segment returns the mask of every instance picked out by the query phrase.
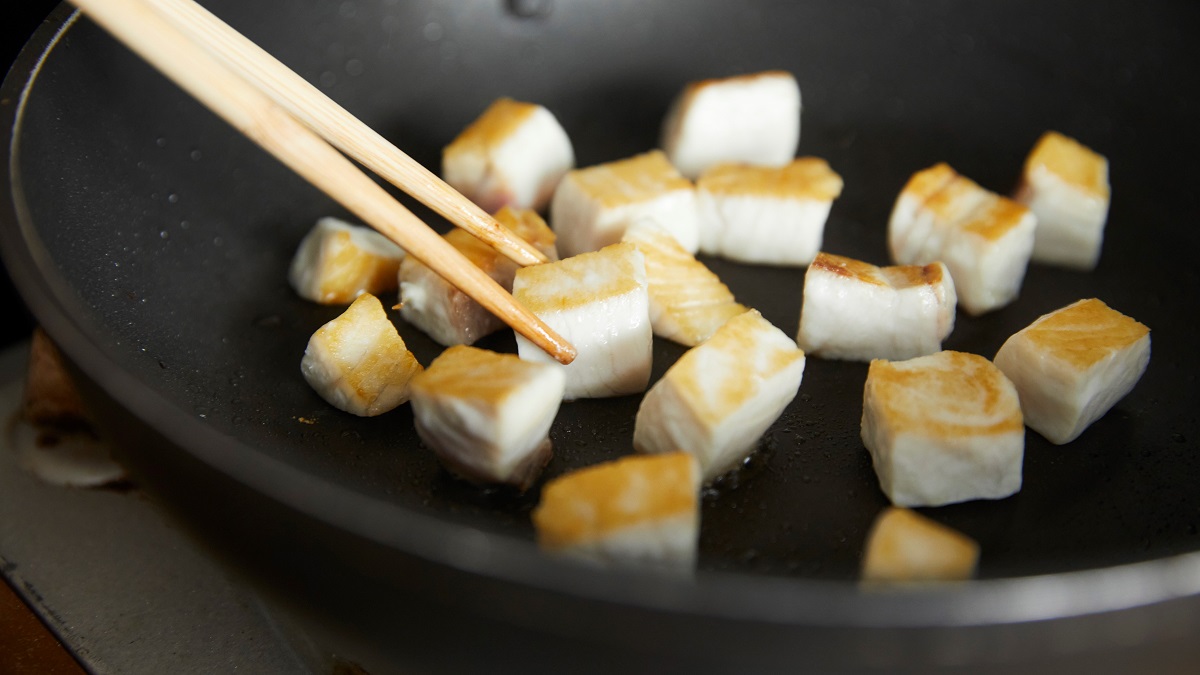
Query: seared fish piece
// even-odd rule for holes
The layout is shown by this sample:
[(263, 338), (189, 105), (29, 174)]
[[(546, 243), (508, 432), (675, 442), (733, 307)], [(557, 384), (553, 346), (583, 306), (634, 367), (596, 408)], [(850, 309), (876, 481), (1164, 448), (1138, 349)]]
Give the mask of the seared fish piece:
[(862, 581), (883, 583), (957, 581), (967, 580), (974, 576), (979, 554), (979, 546), (974, 540), (959, 532), (908, 509), (894, 506), (885, 508), (877, 517), (868, 533), (862, 568)]
[(661, 145), (674, 165), (686, 176), (694, 179), (713, 165), (725, 162), (737, 162), (768, 166), (782, 166), (795, 155), (800, 135), (801, 95), (795, 76), (785, 71), (765, 71), (760, 73), (689, 83), (673, 103), (664, 122)]
[(506, 206), (543, 210), (564, 174), (574, 166), (574, 153), (570, 139), (553, 114), (543, 106), (502, 98), (494, 102), (443, 151), (443, 179), (489, 213)]
[(803, 376), (806, 356), (789, 337), (753, 310), (749, 310), (727, 322), (706, 341), (686, 352), (645, 395), (636, 417), (633, 443), (636, 450), (645, 453), (663, 453), (681, 450), (695, 455), (702, 469), (704, 480), (709, 481), (731, 469), (753, 452), (761, 436), (795, 397)]
[(1026, 160), (1022, 180), (1015, 197), (1036, 215), (1038, 222), (1032, 255), (1033, 261), (1073, 268), (1089, 270), (1095, 267), (1099, 259), (1110, 200), (1110, 190), (1107, 159), (1071, 138), (1052, 131), (1043, 135)]
[(956, 295), (953, 281), (946, 267), (940, 262), (922, 266), (880, 267), (849, 258), (820, 252), (806, 271), (797, 343), (808, 354), (825, 358), (866, 361), (877, 358), (900, 360), (931, 354), (940, 350), (942, 341), (954, 330)]
[(644, 256), (648, 286), (650, 319), (654, 334), (688, 346), (695, 346), (712, 335), (717, 329), (732, 317), (744, 312), (747, 308), (736, 302), (728, 287), (712, 272), (687, 251), (657, 222), (643, 220), (629, 227), (622, 241), (633, 243)]
[(694, 569), (700, 524), (699, 499), (700, 472), (694, 458), (686, 453), (676, 452), (654, 456), (630, 456), (578, 470), (548, 482), (542, 490), (541, 501), (532, 513), (539, 547), (548, 553), (600, 565), (634, 565), (685, 571)]
[(320, 218), (301, 241), (290, 265), (289, 281), (299, 295), (308, 300), (326, 305), (348, 304), (364, 293), (378, 294), (395, 290), (397, 269), (405, 257), (404, 250), (381, 234), (368, 227), (351, 224), (333, 217)]
[(553, 453), (548, 433), (560, 405), (565, 384), (564, 371), (549, 365), (525, 361), (513, 354), (504, 354), (458, 345), (445, 350), (425, 371), (415, 376), (411, 383), (413, 415), (417, 432), (448, 470), (472, 482), (483, 484), (510, 484), (523, 491), (530, 487)]
[[(400, 266), (398, 275), (402, 318), (423, 331), (440, 344), (447, 346), (458, 344), (472, 344), (483, 337), (505, 327), (504, 322), (414, 257), (409, 256)], [(455, 228), (445, 235), (446, 240), (503, 287), (510, 292), (518, 265), (465, 230)], [(553, 260), (557, 259), (554, 234), (536, 212), (505, 207), (495, 214), (496, 220)]]
[(1016, 386), (1026, 424), (1056, 445), (1071, 442), (1132, 390), (1147, 368), (1151, 351), (1150, 329), (1143, 324), (1109, 307), (1099, 299), (1086, 299), (1042, 316), (1007, 340), (996, 354), (995, 363)]
[(822, 246), (825, 225), (833, 202), (841, 193), (843, 181), (822, 158), (804, 157), (778, 167), (758, 167), (742, 164), (720, 164), (706, 171), (697, 182), (697, 195), (700, 211), (700, 250), (704, 253), (749, 263), (789, 266), (800, 266), (810, 264)]
[(935, 506), (977, 499), (998, 499), (1012, 495), (1021, 488), (1025, 429), (1015, 386), (990, 361), (977, 355), (951, 351), (941, 352), (904, 361), (873, 360), (870, 365), (865, 386), (861, 436), (872, 458), (882, 491), (898, 506)]
[(563, 366), (521, 335), (516, 336), (520, 357), (532, 361), (551, 363), (567, 372), (565, 399), (609, 397), (645, 391), (650, 374), (652, 355), (652, 331), (649, 319), (647, 283), (643, 256), (632, 243), (620, 243), (556, 262), (523, 268), (517, 271), (513, 287), (514, 297), (577, 348), (578, 356), (571, 364)]
[(394, 328), (379, 300), (373, 295), (363, 294), (339, 316), (318, 329), (310, 338), (300, 367), (306, 380), (318, 394), (333, 406), (359, 416), (375, 416), (389, 411), (409, 400), (410, 379), (423, 369)]
[(938, 261), (944, 262), (953, 277), (960, 305), (975, 316), (1004, 306), (1017, 298), (1030, 257), (1037, 221), (1033, 213), (1018, 203), (990, 192), (957, 173), (947, 164), (940, 163), (913, 176), (897, 198), (888, 226), (891, 259), (900, 264), (922, 265)]
[(698, 245), (698, 217), (694, 185), (673, 167), (662, 152), (656, 150), (629, 158), (569, 172), (560, 183), (550, 204), (551, 225), (558, 236), (559, 252), (564, 258), (595, 250), (620, 241), (628, 224), (642, 218), (654, 219), (663, 224), (688, 252), (696, 253)]

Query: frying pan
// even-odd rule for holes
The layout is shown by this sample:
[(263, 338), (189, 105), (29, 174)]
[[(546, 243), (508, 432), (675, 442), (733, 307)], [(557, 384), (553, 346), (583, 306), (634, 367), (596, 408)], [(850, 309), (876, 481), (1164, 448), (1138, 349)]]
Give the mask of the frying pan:
[[(1048, 128), (1073, 136), (1110, 157), (1113, 197), (1102, 262), (1088, 274), (1032, 265), (1016, 303), (981, 317), (961, 316), (945, 347), (992, 356), (1003, 340), (1044, 312), (1093, 296), (1153, 328), (1151, 367), (1133, 392), (1073, 443), (1058, 448), (1027, 432), (1023, 490), (1011, 498), (923, 510), (981, 542), (980, 581), (950, 588), (864, 593), (854, 584), (867, 528), (885, 502), (858, 434), (865, 365), (810, 358), (800, 393), (739, 472), (705, 490), (698, 574), (684, 579), (628, 570), (600, 571), (544, 558), (535, 550), (528, 514), (538, 495), (475, 488), (451, 478), (419, 442), (407, 407), (375, 419), (357, 419), (326, 406), (300, 377), (298, 363), (309, 334), (341, 311), (300, 301), (285, 282), (289, 256), (315, 218), (342, 210), (238, 135), (87, 21), (60, 7), (22, 53), (4, 85), (7, 171), (2, 236), (5, 265), (37, 317), (74, 363), (103, 428), (142, 483), (172, 506), (219, 552), (368, 659), (371, 670), (454, 670), (491, 664), (539, 670), (923, 670), (1188, 669), (1200, 629), (1200, 460), (1197, 456), (1195, 270), (1196, 90), (1198, 8), (1191, 3), (971, 3), (470, 1), (251, 3), (215, 0), (205, 4), (425, 164), (437, 168), (440, 148), (499, 95), (539, 102), (552, 109), (572, 137), (581, 167), (653, 148), (665, 107), (687, 81), (774, 68), (795, 72), (805, 96), (800, 154), (824, 157), (846, 181), (826, 228), (825, 251), (886, 263), (885, 224), (892, 202), (910, 173), (942, 160), (993, 191), (1009, 192), (1035, 139)], [(565, 403), (551, 433), (556, 453), (544, 477), (629, 453), (638, 396)], [(742, 300), (791, 335), (798, 325), (803, 272), (705, 259)], [(439, 348), (397, 319), (406, 342), (426, 365)], [(683, 348), (655, 340), (653, 380), (660, 376)], [(512, 351), (512, 334), (498, 334), (481, 346)], [(411, 206), (438, 229), (448, 225), (416, 204)]]

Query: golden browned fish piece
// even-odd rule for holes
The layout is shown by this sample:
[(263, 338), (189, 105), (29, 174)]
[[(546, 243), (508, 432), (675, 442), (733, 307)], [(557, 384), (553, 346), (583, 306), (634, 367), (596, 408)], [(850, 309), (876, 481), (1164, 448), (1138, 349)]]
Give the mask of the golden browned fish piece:
[(1136, 385), (1148, 365), (1151, 350), (1150, 329), (1143, 324), (1109, 307), (1099, 299), (1085, 299), (1045, 315), (1009, 338), (996, 354), (995, 363), (1017, 387), (1026, 424), (1055, 444), (1067, 443), (1078, 437), (1087, 427), (1106, 413)]
[(379, 233), (368, 227), (356, 225), (331, 217), (320, 218), (300, 243), (289, 268), (289, 281), (300, 297), (323, 304), (348, 304), (364, 293), (378, 294), (395, 290), (397, 285), (396, 273), (405, 255), (403, 249)]
[(862, 581), (875, 583), (958, 581), (970, 579), (974, 575), (979, 555), (979, 544), (965, 535), (906, 508), (886, 507), (877, 517), (868, 533), (862, 567)]
[(1032, 256), (1033, 261), (1080, 269), (1093, 269), (1099, 260), (1110, 201), (1110, 189), (1107, 159), (1075, 140), (1051, 130), (1043, 135), (1028, 156), (1015, 198), (1031, 209), (1038, 219)]

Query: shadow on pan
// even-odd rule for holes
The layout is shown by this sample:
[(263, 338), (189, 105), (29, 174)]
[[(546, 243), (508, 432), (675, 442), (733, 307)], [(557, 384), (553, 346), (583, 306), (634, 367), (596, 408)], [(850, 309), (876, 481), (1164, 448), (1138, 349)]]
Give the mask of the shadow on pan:
[[(867, 527), (885, 503), (858, 435), (865, 365), (810, 359), (800, 395), (764, 438), (747, 467), (705, 495), (699, 577), (689, 581), (575, 569), (537, 556), (527, 515), (538, 496), (479, 490), (451, 479), (418, 443), (407, 407), (376, 419), (357, 419), (327, 407), (304, 383), (297, 367), (309, 334), (339, 311), (300, 301), (286, 284), (286, 266), (301, 236), (317, 217), (342, 211), (176, 89), (86, 20), (37, 34), (5, 83), (4, 114), (13, 121), (3, 237), (6, 265), (37, 316), (73, 359), (134, 471), (218, 549), (323, 617), (404, 664), (440, 668), (473, 663), (447, 640), (448, 625), (487, 632), (477, 654), (552, 667), (604, 648), (595, 668), (693, 663), (711, 667), (810, 665), (935, 667), (941, 665), (1118, 664), (1110, 650), (1171, 669), (1198, 619), (1200, 464), (1196, 456), (1195, 267), (1182, 253), (1196, 250), (1195, 199), (1182, 186), (1195, 183), (1197, 98), (1186, 65), (1198, 60), (1184, 27), (1197, 25), (1197, 9), (1180, 5), (887, 3), (608, 3), (524, 3), (211, 3), (211, 8), (429, 167), (437, 168), (440, 148), (497, 96), (511, 96), (548, 105), (571, 135), (582, 166), (652, 148), (665, 107), (686, 81), (772, 68), (795, 72), (805, 96), (800, 154), (823, 156), (847, 181), (826, 228), (825, 250), (884, 263), (886, 218), (895, 195), (912, 172), (943, 160), (992, 190), (1011, 190), (1032, 142), (1047, 128), (1073, 135), (1110, 157), (1113, 198), (1104, 256), (1091, 274), (1032, 266), (1018, 302), (984, 317), (961, 317), (946, 347), (992, 356), (1005, 338), (1041, 314), (1083, 297), (1098, 297), (1154, 330), (1152, 365), (1135, 391), (1071, 445), (1056, 447), (1028, 432), (1023, 490), (1012, 498), (926, 511), (981, 542), (981, 583), (953, 590), (863, 596), (853, 585)], [(546, 477), (628, 453), (637, 397), (565, 403), (552, 432), (556, 453)], [(708, 261), (736, 294), (789, 334), (797, 329), (803, 272)], [(424, 335), (398, 326), (424, 364), (438, 352)], [(655, 379), (683, 350), (655, 342)], [(511, 351), (512, 336), (498, 335), (482, 346)]]

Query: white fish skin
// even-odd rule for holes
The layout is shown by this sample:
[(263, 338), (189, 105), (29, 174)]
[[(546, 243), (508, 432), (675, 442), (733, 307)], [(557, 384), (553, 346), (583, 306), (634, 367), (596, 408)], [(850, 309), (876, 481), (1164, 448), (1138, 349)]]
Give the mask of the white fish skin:
[(806, 271), (797, 342), (807, 355), (825, 358), (864, 361), (879, 359), (901, 360), (935, 353), (954, 328), (956, 297), (954, 283), (946, 266), (939, 262), (924, 266), (879, 267), (845, 257), (821, 253)]
[(694, 457), (681, 451), (653, 456), (634, 455), (580, 469), (550, 481), (543, 488), (541, 501), (532, 514), (540, 548), (548, 554), (599, 566), (634, 566), (672, 572), (690, 572), (695, 565), (700, 524), (699, 502), (700, 470)]
[(302, 240), (292, 260), (289, 270), (289, 281), (298, 294), (305, 299), (323, 304), (348, 304), (364, 293), (378, 294), (395, 290), (397, 270), (406, 252), (393, 242), (371, 228), (352, 224), (333, 217), (320, 218)]
[(663, 453), (681, 450), (694, 455), (700, 464), (706, 482), (729, 470), (754, 451), (760, 438), (796, 395), (803, 376), (805, 356), (793, 341), (754, 310), (750, 310), (726, 322), (710, 339), (687, 351), (646, 394), (637, 412), (633, 443), (636, 450), (643, 453)]
[(974, 316), (1006, 306), (1018, 296), (1032, 251), (1037, 221), (1032, 212), (1018, 203), (990, 192), (956, 173), (944, 163), (915, 174), (898, 197), (889, 220), (889, 246), (893, 260), (899, 264), (922, 265), (938, 261), (945, 263), (954, 279), (959, 305)]
[(1039, 220), (1031, 258), (1036, 262), (1084, 270), (1094, 269), (1099, 261), (1110, 200), (1107, 159), (1074, 140), (1055, 132), (1047, 132), (1038, 142), (1027, 159), (1022, 178), (1015, 199), (1030, 208)]
[(765, 71), (759, 73), (693, 82), (682, 91), (672, 104), (665, 118), (660, 143), (672, 162), (685, 176), (694, 179), (711, 166), (724, 162), (741, 162), (758, 165), (775, 166), (786, 164), (794, 155), (800, 139), (801, 95), (795, 76), (783, 71)]
[(712, 335), (724, 322), (748, 309), (736, 301), (727, 286), (712, 272), (687, 251), (657, 222), (643, 219), (630, 226), (623, 237), (623, 241), (633, 243), (644, 256), (648, 285), (650, 318), (654, 334), (688, 346), (695, 346)]
[(449, 470), (473, 482), (511, 484), (523, 491), (530, 487), (552, 452), (548, 434), (562, 399), (565, 383), (563, 370), (548, 365), (522, 360), (517, 357), (460, 345), (448, 348), (424, 371), (413, 378), (411, 400), (417, 433)]
[(1086, 299), (1042, 316), (1007, 340), (996, 354), (995, 363), (1016, 386), (1027, 425), (1055, 444), (1064, 444), (1074, 440), (1132, 390), (1147, 368), (1151, 353), (1150, 330), (1141, 323), (1110, 308), (1098, 299)]
[(317, 393), (334, 407), (358, 416), (374, 416), (387, 412), (408, 401), (410, 379), (423, 368), (406, 347), (376, 296), (365, 294), (354, 301), (343, 314), (318, 329), (309, 340), (301, 365), (302, 374)]
[(496, 101), (443, 151), (443, 180), (490, 213), (506, 206), (539, 210), (544, 209), (562, 177), (574, 166), (575, 160), (572, 144), (567, 134), (553, 114), (543, 106), (503, 98)]
[(882, 491), (898, 506), (935, 506), (978, 499), (1000, 499), (1014, 494), (1021, 488), (1025, 433), (1016, 387), (988, 359), (975, 355), (949, 350), (904, 361), (872, 360), (865, 385), (861, 437), (872, 458)]
[[(504, 322), (414, 257), (409, 257), (399, 266), (400, 314), (405, 321), (421, 330), (443, 346), (472, 343), (506, 326)], [(453, 229), (444, 236), (449, 243), (506, 289), (510, 291), (518, 265), (464, 230)], [(545, 254), (549, 260), (557, 260), (554, 234), (540, 217), (532, 210), (504, 207), (494, 215), (498, 222)]]
[(652, 330), (649, 316), (647, 283), (643, 256), (633, 244), (622, 243), (555, 262), (523, 268), (517, 271), (513, 286), (513, 296), (577, 348), (578, 356), (571, 364), (563, 366), (521, 335), (516, 336), (519, 356), (524, 359), (555, 364), (567, 372), (565, 399), (610, 397), (643, 392), (648, 384), (652, 360)]
[(699, 245), (699, 216), (694, 185), (677, 172), (661, 151), (652, 151), (634, 157), (571, 171), (560, 182), (550, 205), (551, 226), (558, 237), (558, 249), (563, 258), (597, 250), (620, 241), (628, 224), (644, 218), (659, 221), (689, 253), (696, 253)]

